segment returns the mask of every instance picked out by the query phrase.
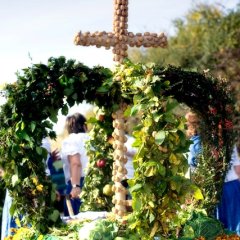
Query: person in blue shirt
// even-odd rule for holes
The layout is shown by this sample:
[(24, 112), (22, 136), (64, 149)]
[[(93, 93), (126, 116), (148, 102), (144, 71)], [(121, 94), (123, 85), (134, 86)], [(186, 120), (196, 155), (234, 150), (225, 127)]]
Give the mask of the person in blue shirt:
[(223, 186), (222, 194), (220, 202), (217, 208), (216, 215), (217, 219), (218, 219), (223, 223), (224, 227), (230, 231), (233, 231), (240, 235), (240, 162), (239, 151), (238, 153), (237, 148), (235, 145), (231, 160), (231, 167), (229, 171), (226, 176), (225, 182)]
[(192, 142), (192, 143), (189, 148), (188, 157), (187, 156), (188, 163), (190, 167), (190, 173), (192, 173), (195, 169), (197, 166), (197, 158), (198, 156), (201, 152), (201, 139), (199, 133), (199, 122), (200, 122), (199, 118), (196, 113), (190, 111), (185, 115), (187, 128), (186, 134)]

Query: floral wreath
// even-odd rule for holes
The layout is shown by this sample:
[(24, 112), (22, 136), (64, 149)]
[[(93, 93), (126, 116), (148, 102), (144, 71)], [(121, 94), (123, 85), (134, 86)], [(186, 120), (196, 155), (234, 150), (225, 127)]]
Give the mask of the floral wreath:
[[(91, 120), (96, 124), (99, 135), (104, 134), (102, 140), (106, 143), (101, 156), (108, 160), (106, 168), (96, 168), (96, 162), (99, 158), (91, 152), (90, 165), (93, 170), (88, 182), (95, 176), (94, 171), (98, 173), (100, 185), (104, 187), (106, 172), (111, 179), (112, 162), (111, 131), (111, 113), (118, 109), (120, 103), (124, 102), (129, 106), (125, 112), (125, 116), (141, 114), (141, 122), (134, 132), (135, 142), (138, 152), (134, 159), (135, 174), (133, 179), (129, 182), (133, 199), (133, 213), (129, 216), (130, 229), (136, 229), (140, 233), (153, 236), (157, 233), (169, 234), (180, 223), (177, 212), (189, 193), (193, 191), (196, 197), (197, 190), (184, 176), (187, 167), (187, 163), (184, 154), (188, 150), (189, 142), (185, 136), (184, 119), (176, 116), (174, 110), (180, 103), (184, 103), (200, 115), (203, 120), (201, 136), (203, 140), (203, 160), (199, 163), (215, 171), (205, 178), (212, 181), (212, 186), (206, 185), (204, 179), (199, 180), (204, 198), (197, 196), (205, 208), (210, 212), (219, 198), (219, 194), (230, 159), (234, 140), (233, 128), (234, 110), (234, 103), (226, 83), (200, 73), (187, 71), (171, 66), (165, 68), (155, 65), (134, 64), (127, 60), (121, 65), (117, 66), (114, 72), (102, 67), (96, 67), (92, 69), (80, 63), (60, 57), (49, 59), (47, 64), (33, 64), (30, 68), (23, 69), (23, 73), (18, 75), (16, 83), (7, 85), (7, 102), (2, 107), (0, 116), (1, 128), (0, 164), (5, 170), (5, 181), (13, 200), (11, 212), (17, 214), (23, 214), (27, 223), (31, 222), (34, 227), (42, 232), (46, 231), (50, 226), (60, 221), (59, 213), (53, 206), (55, 195), (55, 190), (50, 180), (45, 175), (43, 160), (47, 153), (41, 146), (41, 142), (44, 137), (56, 138), (56, 133), (52, 130), (53, 122), (57, 122), (57, 114), (60, 109), (65, 116), (68, 112), (68, 108), (85, 100), (98, 106), (105, 111), (105, 119)], [(94, 192), (94, 188), (98, 190), (92, 198), (93, 203), (103, 193), (101, 188), (85, 184), (85, 188)], [(98, 204), (84, 209), (99, 208), (112, 199), (104, 197)], [(99, 138), (95, 142), (93, 137), (91, 144), (100, 146)], [(96, 126), (91, 136), (96, 137)]]

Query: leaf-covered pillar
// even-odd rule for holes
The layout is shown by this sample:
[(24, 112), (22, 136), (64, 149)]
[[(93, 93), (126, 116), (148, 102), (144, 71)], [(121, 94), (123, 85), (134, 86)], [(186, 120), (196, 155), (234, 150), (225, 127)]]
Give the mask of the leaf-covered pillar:
[(114, 161), (113, 166), (113, 177), (114, 185), (113, 189), (115, 193), (115, 195), (113, 198), (113, 204), (115, 204), (115, 207), (113, 207), (113, 213), (120, 218), (125, 215), (126, 211), (126, 197), (127, 191), (125, 187), (121, 184), (122, 180), (126, 179), (127, 169), (126, 171), (125, 165), (127, 161), (127, 159), (126, 155), (127, 149), (125, 145), (123, 144), (127, 141), (127, 137), (125, 136), (124, 125), (124, 117), (123, 110), (121, 109), (112, 114), (113, 119), (113, 124), (114, 130), (113, 134), (114, 142), (113, 146), (114, 150), (113, 157)]
[[(88, 32), (84, 33), (80, 31), (74, 38), (74, 42), (76, 45), (89, 46), (104, 47), (107, 49), (113, 48), (112, 49), (114, 56), (113, 60), (118, 63), (122, 64), (124, 60), (128, 55), (127, 50), (128, 50), (128, 46), (133, 47), (158, 47), (167, 48), (167, 38), (164, 33), (157, 34), (148, 32), (135, 34), (131, 32), (128, 32), (128, 6), (129, 0), (113, 0), (114, 4), (114, 11), (113, 32), (107, 32), (105, 31), (92, 33)], [(126, 207), (120, 204), (121, 201), (125, 200), (124, 193), (126, 196), (126, 190), (124, 191), (120, 183), (123, 178), (119, 180), (118, 179), (121, 174), (120, 171), (125, 166), (122, 166), (123, 161), (127, 161), (124, 155), (123, 156), (124, 151), (116, 148), (114, 156), (115, 164), (116, 176), (115, 186), (115, 189), (118, 190), (122, 189), (121, 191), (117, 191), (114, 202), (119, 202), (120, 205), (115, 205), (114, 211), (120, 216), (126, 211)], [(116, 144), (116, 146), (120, 146), (126, 150), (124, 147), (124, 142), (122, 139), (124, 135), (123, 129), (115, 128), (114, 132)], [(123, 114), (120, 109), (115, 115), (116, 116), (114, 125), (122, 126)], [(122, 160), (117, 159), (117, 156), (121, 158)]]

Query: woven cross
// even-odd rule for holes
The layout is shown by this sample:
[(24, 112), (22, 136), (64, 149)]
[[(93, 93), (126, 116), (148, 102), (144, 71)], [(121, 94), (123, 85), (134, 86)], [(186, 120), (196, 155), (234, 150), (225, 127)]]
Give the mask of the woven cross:
[(163, 47), (163, 48), (167, 46), (167, 37), (162, 33), (159, 34), (146, 32), (144, 34), (140, 33), (134, 34), (132, 32), (128, 32), (128, 0), (114, 0), (114, 11), (113, 32), (104, 32), (106, 31), (92, 33), (88, 32), (82, 33), (81, 31), (75, 36), (74, 43), (77, 45), (88, 46), (105, 47), (107, 50), (113, 47), (114, 61), (122, 63), (123, 59), (128, 56), (127, 52), (128, 46), (133, 47), (142, 47), (140, 46), (149, 47)]
[[(107, 49), (113, 47), (114, 61), (122, 63), (123, 59), (128, 56), (127, 52), (128, 46), (133, 47), (167, 47), (167, 38), (163, 33), (159, 34), (147, 32), (143, 34), (139, 33), (135, 34), (128, 32), (128, 0), (114, 0), (114, 11), (113, 32), (97, 32), (93, 33), (87, 32), (84, 33), (80, 32), (76, 35), (74, 41), (76, 45), (101, 47), (103, 46)], [(127, 171), (125, 164), (128, 160), (126, 156), (127, 149), (125, 146), (126, 138), (124, 130), (124, 116), (122, 107), (120, 105), (120, 109), (113, 114), (113, 120), (114, 133), (113, 131), (114, 142), (113, 146), (114, 150), (113, 156), (114, 160), (113, 169), (113, 175), (112, 180), (115, 182), (113, 187), (115, 194), (113, 201), (114, 205), (112, 211), (116, 216), (120, 218), (126, 214), (128, 206), (132, 204), (125, 200), (127, 191), (121, 183), (126, 177)]]

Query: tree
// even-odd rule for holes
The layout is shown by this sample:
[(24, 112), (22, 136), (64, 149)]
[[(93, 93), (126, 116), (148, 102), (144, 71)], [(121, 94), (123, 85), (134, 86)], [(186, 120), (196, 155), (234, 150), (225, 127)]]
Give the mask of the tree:
[[(189, 11), (183, 19), (177, 19), (173, 21), (176, 31), (175, 35), (169, 37), (169, 45), (167, 49), (155, 49), (151, 48), (143, 51), (134, 49), (130, 52), (130, 58), (135, 62), (154, 62), (163, 65), (168, 65), (168, 64), (194, 70), (205, 71), (209, 69), (213, 75), (217, 77), (226, 78), (230, 83), (230, 85), (236, 97), (236, 107), (239, 113), (240, 111), (240, 56), (240, 52), (239, 48), (240, 40), (240, 5), (237, 6), (236, 10), (227, 10), (217, 5), (212, 5), (200, 4)], [(238, 123), (240, 119), (238, 115)], [(240, 124), (235, 124), (239, 126)]]

